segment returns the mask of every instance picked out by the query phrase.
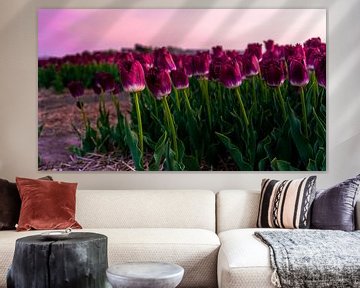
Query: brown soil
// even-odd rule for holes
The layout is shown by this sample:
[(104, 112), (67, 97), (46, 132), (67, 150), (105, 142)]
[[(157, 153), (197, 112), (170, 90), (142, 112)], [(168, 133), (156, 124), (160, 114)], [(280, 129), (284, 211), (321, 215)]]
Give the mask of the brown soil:
[[(73, 154), (69, 150), (69, 146), (80, 146), (80, 140), (75, 130), (83, 131), (83, 124), (80, 112), (76, 105), (76, 101), (69, 93), (57, 94), (50, 90), (40, 90), (38, 97), (38, 116), (39, 126), (44, 125), (38, 140), (38, 151), (40, 159), (39, 170), (53, 170), (57, 171), (70, 170), (74, 171), (85, 170), (131, 170), (131, 164), (126, 164), (130, 159), (125, 159), (125, 165), (121, 165), (123, 160), (121, 155), (109, 154), (111, 161), (104, 161), (107, 155), (98, 155), (94, 154), (83, 157), (79, 157)], [(84, 103), (84, 108), (92, 124), (95, 125), (96, 118), (98, 114), (98, 96), (94, 94), (90, 89), (80, 98)], [(115, 123), (115, 110), (109, 95), (106, 98), (106, 106), (110, 113), (110, 122)], [(120, 95), (122, 109), (129, 111), (130, 105), (128, 95)], [(88, 165), (90, 161), (93, 165)], [(86, 161), (83, 159), (91, 159)]]

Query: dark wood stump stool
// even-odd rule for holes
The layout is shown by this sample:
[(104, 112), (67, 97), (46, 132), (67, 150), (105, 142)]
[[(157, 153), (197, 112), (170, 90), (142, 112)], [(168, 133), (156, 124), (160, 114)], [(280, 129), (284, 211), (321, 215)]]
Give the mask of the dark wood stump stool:
[(107, 237), (101, 234), (84, 232), (76, 233), (72, 232), (66, 239), (58, 240), (47, 240), (40, 235), (32, 236), (21, 238), (16, 241), (15, 250), (12, 266), (8, 274), (7, 284), (8, 288), (101, 288), (106, 286), (106, 270), (108, 266), (107, 251)]

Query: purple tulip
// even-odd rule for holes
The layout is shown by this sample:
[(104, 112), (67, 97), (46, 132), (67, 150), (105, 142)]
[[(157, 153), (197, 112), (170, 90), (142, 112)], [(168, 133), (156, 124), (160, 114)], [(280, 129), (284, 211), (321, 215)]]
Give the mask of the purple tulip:
[(319, 46), (320, 51), (322, 54), (326, 54), (326, 43), (321, 43), (320, 48)]
[(145, 78), (144, 71), (140, 62), (135, 60), (134, 62), (127, 61), (121, 64), (119, 68), (121, 79), (122, 84), (125, 92), (136, 92), (141, 91), (145, 89)]
[(172, 56), (168, 50), (164, 47), (157, 49), (155, 49), (154, 54), (154, 63), (156, 68), (164, 70), (169, 72), (176, 69), (176, 66), (173, 60)]
[(200, 76), (205, 76), (209, 73), (210, 61), (211, 58), (209, 52), (198, 52), (197, 54), (193, 56), (193, 75)]
[(194, 74), (193, 57), (194, 56), (188, 55), (184, 55), (182, 58), (182, 60), (183, 66), (188, 77), (190, 77)]
[(136, 60), (134, 58), (134, 56), (132, 52), (121, 52), (123, 53), (119, 53), (118, 57), (121, 62), (132, 61)]
[(261, 72), (262, 76), (269, 86), (281, 86), (285, 80), (286, 76), (286, 71), (285, 64), (283, 60), (273, 59), (269, 59), (262, 61), (260, 66), (261, 68)]
[(68, 84), (68, 88), (72, 96), (75, 98), (82, 96), (84, 93), (84, 86), (82, 82), (78, 81), (72, 81)]
[(96, 94), (100, 94), (103, 92), (109, 92), (114, 90), (115, 88), (115, 80), (112, 74), (105, 72), (99, 72), (95, 74), (94, 81), (93, 89)]
[(262, 44), (258, 43), (251, 43), (247, 45), (247, 49), (245, 50), (245, 54), (255, 55), (258, 58), (259, 62), (262, 58)]
[(226, 52), (226, 56), (231, 59), (234, 59), (240, 55), (240, 53), (238, 51), (234, 50), (227, 50)]
[(112, 92), (113, 96), (114, 95), (118, 94), (123, 91), (122, 87), (121, 87), (120, 83), (115, 83), (115, 86), (113, 91)]
[(305, 52), (302, 46), (303, 45), (297, 44), (295, 45), (286, 45), (284, 46), (285, 58), (287, 62), (288, 60), (288, 59), (292, 57), (297, 58), (305, 59)]
[(315, 59), (314, 65), (315, 69), (315, 74), (319, 85), (324, 88), (326, 89), (326, 55), (321, 55)]
[(184, 68), (183, 59), (183, 55), (174, 55), (176, 54), (172, 55), (172, 57), (176, 67), (176, 69), (183, 68)]
[(262, 60), (265, 61), (270, 59), (274, 59), (283, 60), (285, 59), (285, 50), (284, 46), (279, 45), (275, 44), (273, 48), (273, 50), (269, 51), (271, 50), (266, 51), (263, 55)]
[(321, 39), (322, 38), (318, 37), (314, 38), (316, 37), (308, 39), (305, 43), (304, 41), (304, 47), (311, 48), (320, 48), (321, 44), (322, 44)]
[(284, 46), (276, 44), (275, 43), (273, 51), (274, 55), (276, 58), (284, 60), (285, 58), (285, 50)]
[(266, 51), (273, 51), (274, 49), (274, 40), (268, 39), (270, 40), (264, 41)]
[(314, 69), (314, 62), (317, 57), (321, 55), (319, 48), (305, 48), (306, 61), (308, 69)]
[(160, 70), (156, 68), (151, 68), (146, 75), (146, 82), (149, 89), (155, 97), (159, 100), (168, 95), (171, 93), (171, 80), (170, 76), (168, 72), (164, 70)]
[(171, 71), (170, 75), (171, 77), (172, 82), (176, 89), (184, 89), (189, 87), (189, 80), (184, 69), (183, 68), (179, 68), (179, 69)]
[(143, 68), (144, 71), (148, 71), (149, 69), (153, 67), (154, 63), (154, 59), (153, 54), (149, 53), (140, 53), (136, 55), (136, 60), (138, 60), (141, 64)]
[(243, 67), (245, 76), (248, 77), (250, 77), (259, 74), (260, 70), (259, 62), (257, 57), (254, 55), (244, 55), (242, 58)]
[(224, 53), (223, 47), (219, 45), (217, 46), (212, 47), (212, 49), (213, 57), (216, 58), (222, 57)]
[(209, 67), (209, 79), (212, 80), (219, 80), (221, 69), (222, 64), (231, 59), (224, 53), (223, 52), (222, 56), (217, 57), (213, 57)]
[(245, 72), (244, 69), (243, 59), (244, 55), (240, 55), (240, 53), (235, 59), (239, 66), (241, 77), (242, 75), (242, 80), (245, 80), (246, 78)]
[(230, 60), (222, 64), (219, 79), (222, 84), (227, 88), (234, 88), (240, 86), (242, 82), (242, 77), (239, 66), (236, 60)]
[(309, 80), (309, 75), (304, 59), (290, 58), (289, 61), (290, 61), (289, 70), (289, 80), (292, 86), (298, 86), (302, 87), (308, 84)]

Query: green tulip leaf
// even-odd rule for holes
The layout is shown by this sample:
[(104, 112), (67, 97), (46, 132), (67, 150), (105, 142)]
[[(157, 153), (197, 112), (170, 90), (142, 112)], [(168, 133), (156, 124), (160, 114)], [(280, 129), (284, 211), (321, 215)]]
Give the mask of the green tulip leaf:
[(140, 149), (138, 145), (138, 138), (136, 133), (131, 130), (128, 123), (126, 119), (124, 119), (125, 135), (125, 142), (126, 142), (128, 146), (134, 163), (136, 170), (141, 171), (143, 171), (142, 156), (141, 150)]
[(297, 171), (300, 170), (296, 168), (291, 165), (291, 163), (283, 160), (279, 160), (275, 158), (271, 161), (271, 166), (273, 170), (278, 171)]
[(308, 139), (302, 134), (300, 121), (296, 116), (294, 112), (288, 104), (288, 108), (290, 112), (289, 114), (290, 128), (291, 135), (295, 145), (299, 154), (300, 158), (304, 164), (308, 164), (309, 159), (313, 158), (313, 151)]
[(232, 157), (232, 158), (240, 170), (245, 171), (249, 171), (253, 170), (253, 169), (249, 163), (245, 161), (243, 155), (237, 146), (236, 146), (232, 143), (230, 138), (220, 133), (216, 132), (215, 133), (223, 144), (225, 146)]
[(159, 171), (161, 162), (166, 152), (168, 141), (168, 136), (166, 131), (165, 131), (157, 143), (156, 143), (154, 152), (153, 157), (152, 164), (150, 164), (150, 168), (149, 169), (153, 171)]

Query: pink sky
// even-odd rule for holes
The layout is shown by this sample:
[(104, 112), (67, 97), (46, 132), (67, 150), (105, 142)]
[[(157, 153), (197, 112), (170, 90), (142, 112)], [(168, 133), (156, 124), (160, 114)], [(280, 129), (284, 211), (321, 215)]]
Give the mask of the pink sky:
[(321, 9), (38, 9), (38, 57), (49, 56), (62, 56), (88, 50), (119, 49), (123, 47), (133, 47), (135, 43), (154, 46), (176, 46), (184, 48), (210, 48), (215, 45), (223, 45), (225, 49), (244, 49), (248, 43), (272, 39), (281, 44), (290, 44), (301, 43), (312, 37), (320, 37), (325, 43), (326, 39), (326, 9)]

